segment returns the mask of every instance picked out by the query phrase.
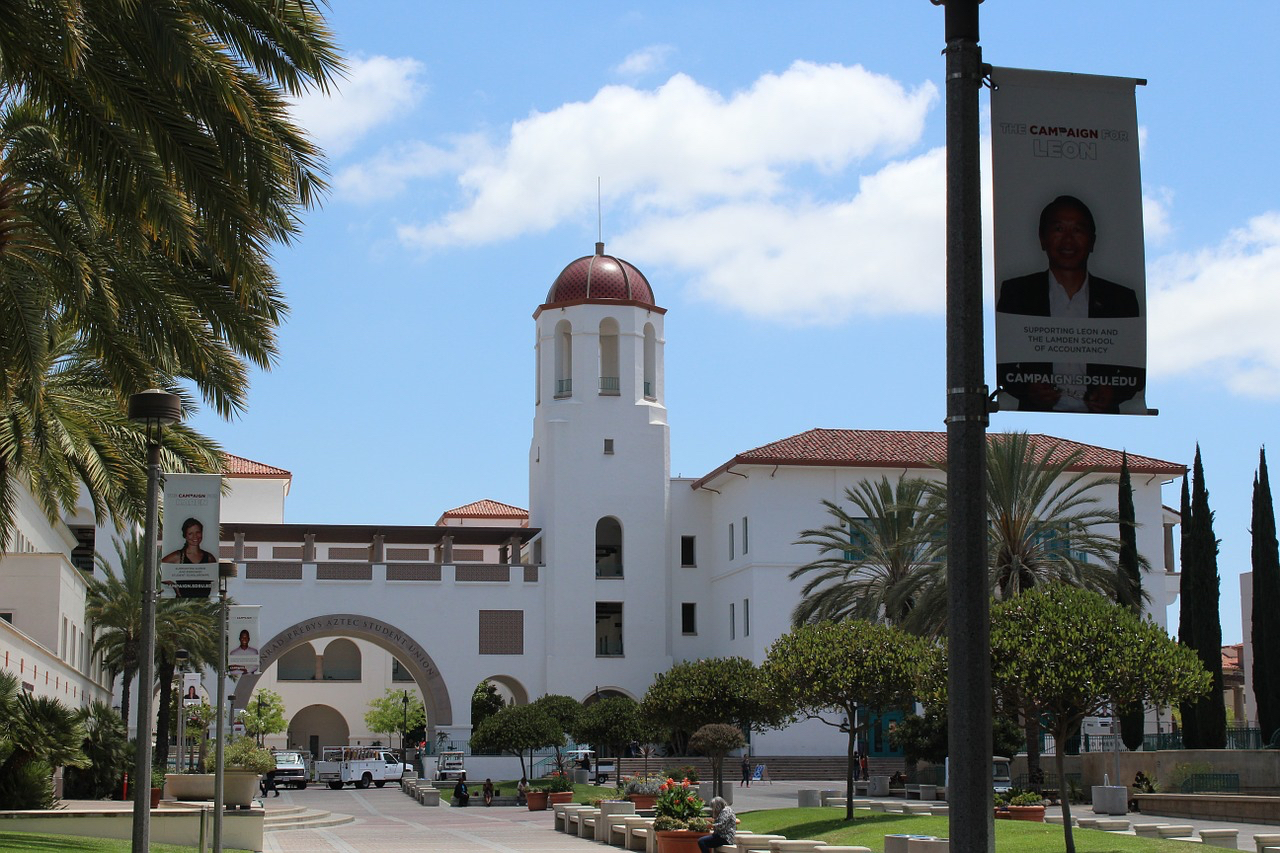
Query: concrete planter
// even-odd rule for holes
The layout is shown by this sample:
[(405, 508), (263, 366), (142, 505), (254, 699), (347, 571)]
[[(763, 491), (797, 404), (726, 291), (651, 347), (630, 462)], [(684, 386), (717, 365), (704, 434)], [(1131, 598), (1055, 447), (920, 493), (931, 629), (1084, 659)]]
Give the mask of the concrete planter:
[(1127, 799), (1128, 789), (1124, 786), (1092, 786), (1092, 809), (1095, 814), (1122, 815), (1127, 814)]
[[(215, 800), (214, 773), (204, 774), (165, 774), (165, 789), (168, 797), (177, 800)], [(234, 806), (248, 806), (258, 792), (259, 774), (250, 771), (228, 770), (224, 772), (223, 796), (225, 805)]]

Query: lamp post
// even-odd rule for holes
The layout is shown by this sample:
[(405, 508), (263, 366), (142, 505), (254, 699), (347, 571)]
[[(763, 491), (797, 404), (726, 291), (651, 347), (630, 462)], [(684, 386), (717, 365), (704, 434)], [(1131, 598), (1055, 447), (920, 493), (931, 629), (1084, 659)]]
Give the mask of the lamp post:
[(407, 715), (408, 697), (407, 690), (402, 690), (402, 706), (403, 710), (402, 727), (401, 764), (405, 764), (407, 753), (405, 744), (407, 731)]
[(237, 574), (235, 563), (220, 562), (218, 583), (219, 595), (219, 624), (216, 705), (214, 805), (213, 826), (213, 853), (222, 853), (222, 839), (224, 800), (224, 760), (226, 725), (224, 717), (224, 701), (234, 701), (234, 694), (228, 697), (226, 691), (227, 631), (227, 579)]
[(138, 675), (135, 777), (131, 853), (148, 853), (150, 846), (150, 823), (152, 684), (154, 678), (156, 593), (158, 552), (157, 545), (160, 478), (160, 458), (163, 428), (176, 422), (183, 416), (179, 397), (157, 389), (152, 389), (130, 396), (128, 406), (129, 420), (144, 424), (147, 449), (147, 500), (144, 530), (144, 578), (142, 600), (142, 619)]
[(186, 754), (185, 741), (185, 697), (182, 690), (185, 680), (185, 674), (190, 653), (184, 649), (178, 649), (175, 653), (175, 659), (177, 663), (178, 707), (178, 729), (177, 738), (178, 756), (174, 763), (176, 772), (182, 772)]

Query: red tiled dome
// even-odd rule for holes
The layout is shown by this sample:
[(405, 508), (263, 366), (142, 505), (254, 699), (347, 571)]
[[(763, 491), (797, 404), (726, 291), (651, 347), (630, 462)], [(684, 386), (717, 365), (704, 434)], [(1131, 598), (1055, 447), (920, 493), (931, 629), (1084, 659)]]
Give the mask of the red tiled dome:
[(568, 264), (559, 275), (548, 292), (545, 304), (550, 305), (599, 299), (612, 299), (656, 305), (651, 288), (646, 278), (636, 267), (624, 260), (603, 254), (603, 243), (596, 243), (596, 254), (582, 257)]

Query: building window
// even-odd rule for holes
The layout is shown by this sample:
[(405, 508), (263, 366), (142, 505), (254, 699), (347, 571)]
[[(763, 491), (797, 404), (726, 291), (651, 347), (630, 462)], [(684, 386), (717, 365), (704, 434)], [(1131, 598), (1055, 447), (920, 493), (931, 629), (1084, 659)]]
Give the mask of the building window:
[(743, 555), (748, 554), (749, 550), (748, 517), (742, 517), (742, 551)]
[(691, 535), (681, 536), (681, 567), (696, 567), (696, 537)]
[(572, 329), (569, 321), (563, 320), (557, 324), (555, 332), (555, 398), (562, 398), (572, 396)]
[(655, 381), (656, 377), (656, 334), (653, 325), (647, 323), (644, 328), (643, 381), (643, 392), (646, 399), (656, 399)]
[(618, 395), (620, 390), (619, 353), (619, 326), (614, 318), (606, 318), (599, 325), (599, 395)]
[(750, 617), (750, 610), (749, 599), (743, 599), (743, 631), (744, 637), (749, 637), (751, 628)]
[(729, 560), (733, 560), (735, 556), (735, 533), (734, 524), (730, 523), (729, 526), (729, 551), (728, 556)]
[(610, 438), (604, 438), (604, 455), (614, 455), (614, 439)]
[(729, 604), (729, 617), (730, 639), (732, 640), (736, 638), (736, 623), (735, 604), (731, 601)]
[(623, 538), (620, 524), (616, 518), (605, 517), (598, 520), (596, 527), (595, 556), (596, 578), (621, 578), (623, 574)]
[(844, 551), (844, 560), (855, 561), (866, 559), (869, 553), (870, 543), (869, 528), (870, 520), (865, 518), (852, 518), (850, 522), (849, 537), (850, 548)]
[(696, 616), (696, 603), (690, 603), (686, 602), (681, 604), (681, 620), (682, 634), (687, 635), (697, 635)]
[(402, 664), (394, 656), (392, 659), (392, 682), (413, 682), (414, 678)]
[(595, 618), (596, 640), (596, 657), (619, 657), (623, 655), (623, 611), (621, 602), (597, 602)]

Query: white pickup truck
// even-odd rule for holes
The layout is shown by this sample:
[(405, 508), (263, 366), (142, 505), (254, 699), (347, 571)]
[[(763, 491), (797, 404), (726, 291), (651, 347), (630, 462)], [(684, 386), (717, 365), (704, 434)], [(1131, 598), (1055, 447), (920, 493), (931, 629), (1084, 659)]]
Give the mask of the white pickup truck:
[(337, 790), (349, 783), (360, 789), (368, 788), (371, 783), (380, 789), (388, 782), (399, 782), (403, 776), (404, 766), (393, 752), (367, 747), (327, 747), (322, 750), (322, 758), (312, 763), (311, 780)]

